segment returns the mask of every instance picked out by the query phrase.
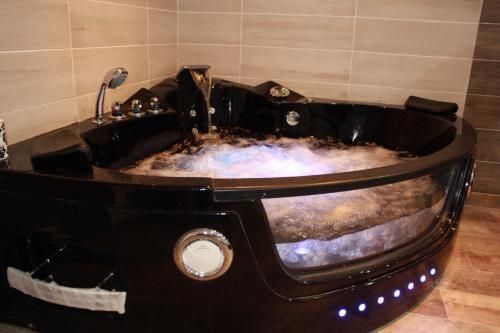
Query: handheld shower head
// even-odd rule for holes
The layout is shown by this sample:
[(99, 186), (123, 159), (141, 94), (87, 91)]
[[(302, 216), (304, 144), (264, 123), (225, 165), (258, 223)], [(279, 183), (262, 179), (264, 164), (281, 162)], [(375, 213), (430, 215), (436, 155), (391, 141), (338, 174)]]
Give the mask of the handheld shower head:
[(128, 72), (125, 68), (119, 67), (111, 70), (105, 75), (103, 80), (103, 84), (106, 84), (106, 86), (112, 89), (114, 89), (118, 87), (123, 84), (126, 80), (128, 76)]
[(93, 121), (95, 124), (100, 125), (104, 123), (104, 117), (103, 119), (104, 109), (104, 100), (105, 96), (106, 88), (115, 89), (123, 84), (126, 80), (128, 76), (128, 72), (125, 68), (117, 67), (107, 72), (103, 79), (98, 95), (97, 103), (96, 108), (96, 115)]

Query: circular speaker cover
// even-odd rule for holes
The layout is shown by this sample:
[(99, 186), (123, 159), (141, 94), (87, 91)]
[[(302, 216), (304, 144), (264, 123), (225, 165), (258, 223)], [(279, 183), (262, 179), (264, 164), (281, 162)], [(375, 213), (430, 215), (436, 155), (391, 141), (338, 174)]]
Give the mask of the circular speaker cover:
[(216, 230), (202, 228), (192, 230), (183, 235), (178, 241), (174, 250), (174, 261), (182, 273), (192, 279), (204, 281), (216, 279), (224, 274), (229, 268), (232, 262), (233, 256), (233, 250), (227, 238)]

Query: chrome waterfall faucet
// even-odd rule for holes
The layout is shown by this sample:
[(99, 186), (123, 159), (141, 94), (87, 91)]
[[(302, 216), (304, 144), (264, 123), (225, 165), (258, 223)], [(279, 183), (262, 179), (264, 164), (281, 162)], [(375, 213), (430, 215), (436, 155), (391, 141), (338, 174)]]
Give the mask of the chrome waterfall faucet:
[[(189, 114), (192, 118), (196, 117), (201, 110), (197, 110), (191, 109), (191, 106), (195, 100), (192, 100), (196, 94), (195, 90), (197, 89), (203, 95), (206, 112), (208, 131), (209, 132), (216, 130), (215, 126), (212, 126), (212, 116), (215, 112), (215, 109), (210, 106), (210, 99), (212, 88), (212, 80), (210, 66), (206, 65), (185, 65), (180, 68), (177, 74), (176, 79), (179, 86), (184, 88), (186, 88), (179, 92), (178, 97), (182, 100), (181, 107), (181, 112), (185, 114)], [(189, 110), (182, 110), (182, 108), (189, 108)]]
[(104, 102), (105, 98), (106, 88), (114, 89), (122, 85), (126, 80), (128, 76), (128, 72), (125, 68), (119, 67), (111, 70), (105, 75), (99, 90), (97, 102), (96, 107), (96, 113), (95, 118), (92, 122), (98, 125), (102, 125), (105, 121), (103, 116), (104, 112)]

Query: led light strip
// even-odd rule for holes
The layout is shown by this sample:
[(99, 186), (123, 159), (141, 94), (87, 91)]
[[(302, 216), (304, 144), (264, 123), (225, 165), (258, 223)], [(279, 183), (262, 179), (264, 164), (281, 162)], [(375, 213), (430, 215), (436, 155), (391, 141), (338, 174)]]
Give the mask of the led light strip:
[[(339, 318), (344, 318), (348, 315), (348, 311), (346, 307), (342, 307), (338, 309), (337, 314)], [(358, 312), (362, 313), (366, 311), (368, 307), (366, 303), (362, 302), (357, 307)], [(394, 298), (399, 298), (402, 294), (400, 289), (394, 289), (392, 294)], [(416, 287), (414, 282), (410, 281), (406, 286), (409, 291), (412, 291)], [(377, 304), (380, 305), (384, 304), (385, 300), (384, 296), (379, 296), (376, 301)], [(419, 278), (420, 283), (423, 284), (427, 281), (427, 275), (423, 274)], [(436, 268), (432, 268), (428, 271), (430, 276), (436, 276), (437, 272)]]

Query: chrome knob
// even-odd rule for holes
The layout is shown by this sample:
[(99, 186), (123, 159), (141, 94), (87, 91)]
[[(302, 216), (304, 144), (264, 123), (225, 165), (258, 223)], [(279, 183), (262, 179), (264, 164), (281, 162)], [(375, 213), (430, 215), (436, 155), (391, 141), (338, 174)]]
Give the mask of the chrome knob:
[(116, 114), (120, 114), (121, 112), (121, 103), (118, 101), (116, 101), (112, 103), (112, 113)]
[(129, 114), (134, 117), (141, 117), (145, 115), (145, 113), (142, 109), (142, 101), (138, 99), (134, 99), (131, 103), (131, 111)]
[(161, 103), (159, 98), (157, 97), (151, 97), (149, 103), (150, 101), (150, 108), (148, 111), (154, 114), (157, 114), (163, 111), (163, 110), (161, 107)]
[(118, 101), (116, 101), (112, 103), (111, 114), (109, 117), (111, 120), (118, 121), (122, 120), (126, 118), (125, 114), (123, 113), (121, 107), (121, 103)]
[(136, 99), (133, 99), (131, 103), (131, 107), (133, 112), (140, 112), (142, 109), (142, 102), (140, 100)]
[(285, 87), (281, 86), (274, 86), (276, 87), (272, 87), (269, 92), (271, 96), (275, 97), (276, 98), (284, 98), (288, 97), (291, 93), (289, 89)]
[(300, 122), (300, 115), (297, 111), (293, 111), (293, 110), (287, 113), (285, 117), (286, 117), (286, 122), (290, 127), (297, 126)]

